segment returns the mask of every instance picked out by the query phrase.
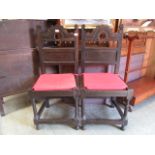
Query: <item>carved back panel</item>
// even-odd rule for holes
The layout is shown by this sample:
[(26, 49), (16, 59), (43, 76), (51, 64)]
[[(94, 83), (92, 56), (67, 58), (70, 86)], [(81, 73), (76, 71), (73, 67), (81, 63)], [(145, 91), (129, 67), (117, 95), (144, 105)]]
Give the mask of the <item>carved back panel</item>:
[(76, 25), (74, 33), (70, 33), (65, 29), (61, 26), (52, 26), (45, 32), (41, 32), (38, 28), (38, 39), (37, 39), (39, 54), (40, 55), (41, 69), (42, 73), (45, 73), (45, 67), (48, 65), (56, 65), (69, 64), (73, 64), (74, 66), (74, 72), (77, 73), (78, 67), (78, 40), (77, 33), (78, 29)]
[(122, 40), (123, 26), (121, 25), (119, 29), (119, 32), (115, 33), (114, 34), (110, 28), (111, 27), (109, 27), (105, 25), (101, 25), (103, 26), (98, 26), (91, 32), (87, 33), (84, 25), (82, 28), (82, 41), (81, 52), (82, 52), (81, 56), (81, 60), (82, 72), (86, 71), (85, 70), (85, 66), (91, 64), (99, 64), (110, 65), (114, 65), (115, 69), (114, 70), (115, 73), (118, 73), (120, 59), (121, 49)]

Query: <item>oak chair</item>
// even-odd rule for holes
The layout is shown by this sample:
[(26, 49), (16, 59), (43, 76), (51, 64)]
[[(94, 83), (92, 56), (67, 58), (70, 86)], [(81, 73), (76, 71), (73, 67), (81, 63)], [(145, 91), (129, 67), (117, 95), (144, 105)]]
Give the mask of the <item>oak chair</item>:
[[(73, 123), (76, 127), (77, 128), (79, 127), (78, 110), (78, 96), (79, 92), (78, 90), (77, 75), (76, 75), (78, 71), (78, 39), (76, 35), (78, 30), (77, 25), (75, 28), (75, 33), (69, 33), (61, 26), (51, 26), (46, 32), (42, 32), (39, 28), (38, 30), (37, 37), (37, 48), (39, 53), (41, 70), (41, 74), (32, 88), (32, 89), (29, 93), (31, 99), (34, 115), (34, 122), (36, 126), (37, 130), (39, 125), (39, 124), (48, 123)], [(55, 98), (59, 98), (57, 97), (64, 98), (66, 97), (73, 98), (75, 102), (74, 104), (75, 110), (75, 117), (73, 118), (62, 118), (58, 119), (48, 118), (50, 119), (41, 118), (41, 115), (46, 107), (48, 107), (52, 108), (53, 107), (49, 105), (49, 99)], [(53, 73), (47, 74), (46, 71), (46, 66), (64, 65), (65, 64), (70, 64), (74, 65), (74, 73), (61, 73), (51, 74)], [(41, 106), (38, 110), (36, 104), (36, 100), (40, 100), (41, 98), (43, 102)]]
[[(102, 123), (119, 126), (123, 131), (128, 122), (127, 115), (129, 103), (132, 98), (133, 94), (133, 90), (129, 89), (125, 82), (121, 78), (118, 73), (120, 60), (121, 48), (122, 40), (123, 26), (121, 25), (118, 33), (113, 33), (110, 27), (104, 25), (102, 26), (97, 26), (91, 33), (86, 30), (84, 24), (82, 28), (81, 63), (81, 68), (82, 74), (80, 77), (80, 88), (81, 100), (79, 105), (81, 106), (81, 127), (83, 130), (86, 124), (98, 123)], [(119, 114), (121, 118), (111, 119), (107, 118), (103, 119), (90, 119), (86, 117), (86, 107), (84, 101), (87, 98), (111, 98), (111, 104), (115, 107)], [(96, 65), (113, 66), (113, 71), (111, 68), (111, 72), (97, 73), (85, 73), (85, 68), (90, 65)], [(121, 104), (118, 101), (124, 104), (123, 109)], [(119, 97), (122, 100), (118, 100)]]

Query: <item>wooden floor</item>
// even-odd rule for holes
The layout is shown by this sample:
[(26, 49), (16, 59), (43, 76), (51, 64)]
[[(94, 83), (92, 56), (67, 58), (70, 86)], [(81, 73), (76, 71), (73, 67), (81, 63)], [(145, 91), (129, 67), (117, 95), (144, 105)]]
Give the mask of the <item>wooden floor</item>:
[(138, 104), (145, 99), (146, 99), (151, 96), (154, 95), (155, 95), (155, 79), (152, 79), (151, 77), (151, 79), (147, 77), (143, 77), (143, 78), (133, 81), (129, 83), (128, 82), (129, 87), (134, 89), (135, 101), (134, 105), (135, 104)]

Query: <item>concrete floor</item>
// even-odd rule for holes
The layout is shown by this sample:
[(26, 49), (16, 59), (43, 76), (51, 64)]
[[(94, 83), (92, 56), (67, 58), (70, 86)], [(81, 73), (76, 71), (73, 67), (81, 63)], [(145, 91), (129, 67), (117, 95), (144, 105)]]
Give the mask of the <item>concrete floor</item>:
[[(46, 125), (40, 125), (40, 130), (36, 130), (33, 121), (33, 117), (32, 108), (29, 102), (28, 103), (28, 98), (26, 93), (20, 94), (15, 96), (11, 96), (4, 99), (5, 103), (4, 108), (5, 108), (6, 116), (4, 117), (0, 117), (0, 134), (3, 135), (9, 134), (13, 135), (22, 134), (30, 135), (33, 134), (38, 135), (36, 134), (44, 135), (48, 134), (53, 135), (63, 135), (65, 134), (70, 135), (74, 134), (87, 135), (129, 135), (155, 134), (155, 122), (154, 124), (155, 116), (155, 96), (152, 97), (146, 100), (142, 103), (134, 107), (133, 112), (129, 113), (128, 117), (129, 123), (125, 131), (121, 131), (121, 130), (115, 127), (108, 125), (87, 125), (85, 131), (79, 130), (75, 130), (69, 126), (60, 124), (60, 125), (56, 124)], [(74, 109), (66, 104), (56, 104), (44, 111), (44, 117), (69, 117), (73, 115)], [(87, 116), (90, 117), (105, 117), (105, 116), (109, 117), (114, 116), (118, 115), (114, 109), (110, 109), (100, 104), (96, 105), (92, 103), (92, 104), (87, 105)], [(56, 101), (54, 99), (51, 103)], [(93, 108), (93, 113), (92, 111)]]

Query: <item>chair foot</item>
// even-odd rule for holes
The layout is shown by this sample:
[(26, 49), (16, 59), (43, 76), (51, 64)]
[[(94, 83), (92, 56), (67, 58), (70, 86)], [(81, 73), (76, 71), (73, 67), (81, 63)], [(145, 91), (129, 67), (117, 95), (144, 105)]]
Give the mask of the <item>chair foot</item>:
[(80, 128), (80, 126), (78, 125), (74, 128), (77, 130), (81, 129)]
[(82, 124), (80, 128), (82, 129), (80, 130), (85, 130), (85, 126), (83, 125)]
[(83, 126), (82, 125), (81, 130), (85, 130), (85, 127)]
[(125, 126), (123, 125), (119, 128), (123, 131), (125, 130)]
[(36, 130), (39, 130), (39, 124), (35, 124)]
[(39, 116), (37, 114), (34, 118), (34, 123), (37, 130), (39, 130), (39, 122), (38, 124)]
[(4, 112), (1, 112), (1, 115), (2, 117), (6, 115), (5, 114)]
[(0, 97), (0, 114), (1, 116), (5, 116), (4, 107), (3, 106), (4, 102), (2, 97)]
[(132, 112), (133, 110), (131, 106), (129, 106), (128, 109), (129, 112)]
[(126, 126), (127, 126), (128, 122), (128, 120), (124, 120), (120, 128), (123, 132), (124, 131)]
[(78, 130), (80, 129), (80, 124), (79, 120), (76, 120), (75, 125), (75, 129)]

